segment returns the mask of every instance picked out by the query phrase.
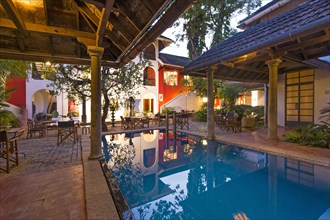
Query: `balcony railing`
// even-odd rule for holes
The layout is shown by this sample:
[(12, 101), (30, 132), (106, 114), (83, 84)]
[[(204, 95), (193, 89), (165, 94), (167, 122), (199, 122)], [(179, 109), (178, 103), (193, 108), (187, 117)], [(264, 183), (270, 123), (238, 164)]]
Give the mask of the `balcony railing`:
[(155, 86), (155, 79), (145, 79), (144, 81), (144, 85), (149, 86)]

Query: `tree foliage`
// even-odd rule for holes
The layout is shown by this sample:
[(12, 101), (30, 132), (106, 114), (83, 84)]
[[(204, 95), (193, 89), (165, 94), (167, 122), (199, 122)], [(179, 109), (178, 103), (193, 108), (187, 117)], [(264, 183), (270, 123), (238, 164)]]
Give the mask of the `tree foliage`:
[(183, 23), (183, 32), (177, 35), (177, 39), (182, 41), (186, 38), (188, 40), (187, 47), (189, 54), (189, 58), (193, 59), (200, 55), (203, 51), (207, 50), (206, 39), (207, 36), (211, 37), (211, 47), (218, 44), (226, 39), (236, 33), (236, 30), (231, 27), (230, 24), (231, 19), (238, 14), (244, 13), (249, 15), (253, 10), (261, 5), (261, 0), (200, 0), (192, 6), (174, 25), (176, 27)]
[(234, 106), (237, 99), (241, 96), (242, 96), (242, 92), (244, 92), (247, 90), (234, 84), (224, 84), (218, 88), (217, 89), (216, 91), (217, 97), (222, 98), (225, 100), (228, 110), (232, 110)]
[(0, 59), (0, 109), (3, 107), (8, 106), (3, 102), (6, 100), (10, 98), (10, 93), (14, 91), (16, 89), (11, 89), (9, 90), (5, 89), (5, 84), (7, 79), (11, 77), (18, 76), (25, 78), (27, 77), (26, 71), (28, 70), (28, 62), (22, 61), (10, 60)]
[[(141, 57), (138, 62), (132, 61), (125, 65), (117, 69), (115, 69), (108, 67), (102, 67), (101, 72), (102, 76), (101, 87), (101, 91), (103, 96), (102, 119), (102, 124), (103, 130), (108, 130), (105, 121), (109, 113), (110, 99), (118, 100), (119, 104), (124, 104), (125, 100), (131, 97), (135, 97), (138, 93), (137, 89), (143, 84), (143, 70), (148, 63), (148, 62)], [(88, 99), (91, 94), (91, 75), (89, 66), (58, 64), (54, 66), (46, 68), (43, 72), (43, 76), (47, 79), (51, 80), (50, 86), (56, 90), (56, 93), (63, 92), (68, 93), (69, 98), (79, 97), (79, 99)]]

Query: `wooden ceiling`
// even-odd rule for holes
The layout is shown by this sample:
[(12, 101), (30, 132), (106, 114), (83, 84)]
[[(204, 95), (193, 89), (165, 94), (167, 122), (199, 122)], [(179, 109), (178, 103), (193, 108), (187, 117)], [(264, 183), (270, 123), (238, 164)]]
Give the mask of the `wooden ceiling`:
[(97, 46), (105, 48), (102, 60), (102, 65), (116, 66), (127, 62), (135, 57), (164, 31), (190, 6), (192, 1), (180, 0), (155, 0), (151, 1), (137, 0), (14, 0), (1, 0), (0, 11), (0, 59), (14, 59), (47, 62), (46, 61), (61, 63), (91, 64), (87, 51), (87, 45)]

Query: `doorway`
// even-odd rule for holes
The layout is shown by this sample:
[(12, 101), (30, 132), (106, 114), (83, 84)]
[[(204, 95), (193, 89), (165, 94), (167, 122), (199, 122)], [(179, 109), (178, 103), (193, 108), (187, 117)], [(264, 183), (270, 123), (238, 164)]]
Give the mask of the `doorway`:
[(290, 126), (294, 126), (305, 125), (313, 123), (314, 113), (314, 70), (303, 70), (305, 71), (294, 72), (286, 74), (286, 125)]
[(143, 111), (145, 112), (149, 112), (153, 113), (154, 111), (154, 99), (144, 99), (143, 102)]

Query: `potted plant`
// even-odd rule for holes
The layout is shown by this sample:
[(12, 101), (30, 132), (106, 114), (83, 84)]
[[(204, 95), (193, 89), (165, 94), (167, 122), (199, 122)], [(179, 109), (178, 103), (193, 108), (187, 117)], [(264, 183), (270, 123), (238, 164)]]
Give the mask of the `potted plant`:
[(248, 108), (244, 111), (243, 116), (241, 123), (241, 126), (244, 128), (254, 129), (256, 124), (256, 118), (254, 112), (253, 112)]

